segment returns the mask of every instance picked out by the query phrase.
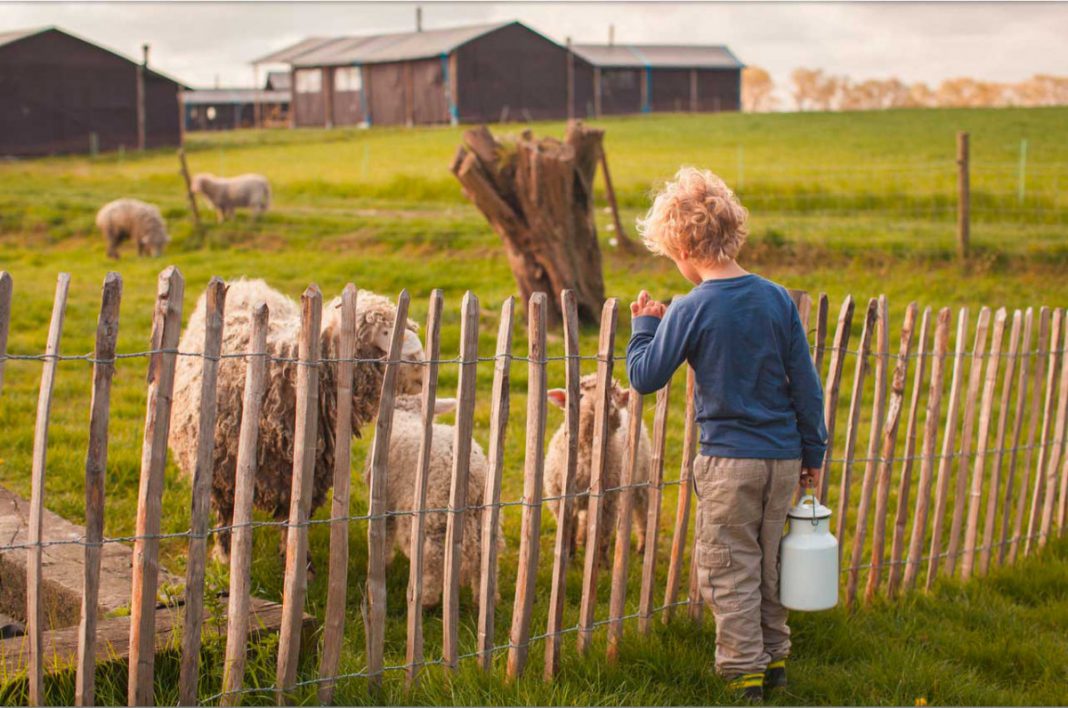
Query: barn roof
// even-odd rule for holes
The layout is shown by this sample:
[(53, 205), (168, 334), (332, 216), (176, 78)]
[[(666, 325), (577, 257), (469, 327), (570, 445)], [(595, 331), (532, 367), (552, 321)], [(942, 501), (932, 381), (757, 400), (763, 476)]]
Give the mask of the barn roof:
[(579, 44), (572, 47), (575, 54), (595, 66), (602, 67), (640, 68), (646, 67), (665, 68), (739, 69), (745, 66), (725, 45), (603, 45)]
[(248, 88), (231, 88), (227, 89), (195, 89), (181, 92), (183, 102), (187, 105), (253, 104), (251, 103), (275, 104), (288, 103), (291, 99), (291, 92), (287, 90), (268, 90)]
[(291, 46), (257, 59), (253, 63), (288, 63), (296, 67), (329, 66), (404, 61), (437, 57), (451, 52), (462, 45), (488, 33), (517, 22), (499, 22), (442, 29), (359, 36), (318, 37), (308, 38)]
[(0, 46), (12, 43), (27, 37), (35, 35), (50, 29), (49, 27), (33, 28), (3, 32), (0, 32)]

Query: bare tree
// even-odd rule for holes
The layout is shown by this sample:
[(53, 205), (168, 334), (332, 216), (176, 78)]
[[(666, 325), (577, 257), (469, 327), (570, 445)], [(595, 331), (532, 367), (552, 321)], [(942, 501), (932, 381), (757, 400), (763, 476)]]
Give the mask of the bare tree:
[(745, 112), (760, 112), (773, 110), (776, 106), (777, 101), (774, 95), (774, 83), (770, 75), (765, 69), (755, 66), (749, 66), (742, 70), (742, 101)]

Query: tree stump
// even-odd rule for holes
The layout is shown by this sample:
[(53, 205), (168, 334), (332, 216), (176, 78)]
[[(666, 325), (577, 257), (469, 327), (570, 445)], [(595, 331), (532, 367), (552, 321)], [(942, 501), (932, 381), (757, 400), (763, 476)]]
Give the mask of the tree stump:
[(605, 297), (601, 256), (594, 219), (593, 180), (602, 152), (603, 131), (575, 121), (569, 123), (563, 142), (549, 137), (536, 140), (528, 129), (516, 137), (498, 141), (485, 126), (466, 131), (451, 168), (467, 196), (484, 215), (500, 237), (522, 297), (526, 300), (535, 292), (547, 292), (551, 316), (558, 322), (561, 318), (558, 294), (563, 288), (575, 291), (580, 319), (597, 324)]

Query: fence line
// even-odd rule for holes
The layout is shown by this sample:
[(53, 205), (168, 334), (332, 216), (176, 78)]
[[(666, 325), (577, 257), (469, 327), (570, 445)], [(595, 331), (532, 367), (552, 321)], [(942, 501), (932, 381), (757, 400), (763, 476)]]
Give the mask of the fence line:
[[(469, 292), (462, 305), (461, 352), (456, 358), (440, 357), (441, 291), (431, 295), (423, 375), (420, 457), (413, 508), (390, 508), (385, 483), (397, 378), (406, 361), (400, 356), (409, 299), (402, 291), (386, 357), (366, 359), (343, 347), (331, 358), (319, 350), (322, 296), (313, 286), (302, 297), (300, 345), (296, 358), (266, 355), (267, 307), (252, 313), (253, 336), (247, 352), (221, 352), (224, 285), (216, 279), (208, 285), (210, 320), (203, 354), (177, 350), (185, 282), (175, 268), (160, 273), (150, 349), (123, 355), (115, 352), (121, 279), (111, 273), (105, 281), (95, 352), (75, 357), (58, 352), (68, 277), (59, 280), (47, 350), (42, 354), (8, 354), (11, 278), (0, 272), (0, 375), (7, 360), (42, 362), (43, 372), (35, 438), (31, 532), (27, 542), (0, 546), (0, 552), (28, 552), (27, 588), (39, 585), (42, 549), (63, 544), (85, 546), (86, 564), (75, 700), (84, 706), (94, 702), (94, 603), (103, 544), (134, 543), (129, 702), (152, 703), (158, 554), (161, 541), (182, 539), (189, 543), (179, 701), (236, 703), (242, 695), (273, 692), (279, 700), (295, 699), (300, 690), (313, 687), (322, 702), (330, 702), (340, 681), (360, 678), (377, 690), (386, 672), (401, 671), (412, 684), (424, 666), (452, 667), (473, 657), (485, 671), (494, 670), (494, 656), (507, 651), (506, 672), (513, 677), (523, 674), (533, 642), (545, 641), (545, 680), (557, 673), (563, 638), (575, 633), (578, 651), (589, 652), (594, 631), (606, 627), (608, 660), (615, 660), (626, 622), (647, 633), (654, 614), (669, 622), (676, 607), (689, 606), (691, 620), (700, 621), (700, 601), (694, 590), (690, 523), (693, 461), (697, 452), (693, 370), (688, 368), (679, 478), (664, 480), (670, 389), (658, 391), (654, 415), (652, 469), (639, 476), (637, 452), (643, 397), (631, 390), (623, 466), (607, 474), (607, 447), (615, 422), (612, 380), (618, 303), (605, 302), (597, 355), (580, 355), (574, 298), (563, 292), (565, 354), (551, 357), (545, 350), (544, 294), (528, 302), (528, 354), (512, 354), (512, 299), (503, 303), (495, 355), (478, 356), (478, 299)], [(1033, 349), (1034, 309), (1010, 313), (1004, 309), (982, 308), (969, 349), (967, 308), (960, 309), (956, 337), (950, 337), (950, 308), (938, 311), (933, 348), (927, 349), (932, 309), (925, 307), (916, 337), (917, 304), (907, 305), (891, 376), (889, 304), (884, 296), (870, 300), (856, 351), (848, 349), (854, 306), (847, 296), (826, 358), (829, 301), (818, 297), (813, 328), (808, 328), (813, 299), (794, 293), (802, 321), (812, 337), (813, 360), (828, 390), (824, 412), (831, 439), (824, 462), (823, 499), (830, 505), (831, 472), (839, 466), (837, 531), (841, 547), (852, 549), (841, 570), (848, 606), (914, 589), (924, 564), (928, 589), (941, 573), (966, 579), (1015, 560), (1063, 533), (1068, 483), (1068, 366), (1063, 362), (1068, 340), (1062, 309), (1039, 309), (1037, 345)], [(43, 540), (39, 526), (43, 500), (51, 383), (60, 362), (82, 360), (95, 366), (86, 477), (86, 534), (80, 538)], [(373, 365), (383, 372), (379, 411), (370, 457), (370, 506), (364, 515), (350, 511), (347, 425), (333, 471), (334, 497), (328, 518), (309, 519), (318, 411), (319, 370), (337, 367), (339, 399), (348, 400), (354, 368)], [(128, 537), (103, 537), (103, 492), (111, 377), (118, 360), (148, 359), (149, 379), (136, 532)], [(405, 662), (386, 664), (386, 522), (413, 519), (411, 558), (423, 558), (423, 530), (429, 514), (442, 514), (447, 524), (441, 659), (423, 656), (422, 563), (410, 564)], [(256, 522), (251, 515), (265, 370), (272, 363), (297, 364), (297, 424), (289, 519)], [(200, 430), (189, 530), (161, 533), (161, 494), (176, 357), (193, 355), (203, 360)], [(275, 683), (267, 688), (245, 686), (252, 532), (270, 525), (287, 533), (282, 621)], [(231, 524), (207, 523), (213, 408), (215, 368), (228, 357), (247, 360), (238, 446), (235, 507)], [(231, 533), (227, 637), (220, 692), (199, 698), (199, 656), (207, 538)], [(308, 530), (324, 523), (330, 528), (329, 565), (322, 654), (314, 676), (298, 676)], [(460, 367), (449, 504), (441, 509), (426, 503), (427, 468), (438, 375), (440, 364)], [(340, 674), (350, 522), (367, 522), (369, 546), (365, 616), (366, 670)], [(509, 417), (510, 367), (515, 361), (529, 366), (523, 497), (501, 501), (505, 432)], [(561, 494), (543, 495), (548, 362), (565, 363), (567, 468)], [(479, 513), (481, 571), (475, 651), (460, 652), (458, 599), (463, 514)], [(498, 519), (508, 506), (520, 509), (522, 521), (514, 604), (507, 644), (495, 644)], [(478, 364), (494, 362), (488, 475), (480, 504), (467, 501)], [(577, 623), (563, 626), (570, 544), (569, 506), (586, 501), (586, 543)], [(590, 488), (574, 486), (579, 441), (579, 364), (596, 361)], [(548, 503), (557, 512), (548, 621), (544, 633), (531, 634), (532, 609), (537, 597), (542, 508)], [(30, 703), (43, 700), (41, 599), (28, 592)], [(649, 495), (637, 598), (629, 602), (631, 507), (638, 493)], [(679, 487), (666, 568), (658, 562), (662, 490)], [(596, 613), (599, 566), (610, 557), (612, 581), (606, 616)], [(342, 331), (353, 332), (358, 304), (351, 285), (342, 299)], [(843, 443), (834, 431), (841, 396), (850, 401)], [(853, 387), (839, 395), (847, 355), (856, 357)], [(850, 502), (852, 469), (864, 464), (860, 498)], [(659, 569), (666, 574), (664, 603), (653, 607)], [(943, 383), (951, 356), (954, 374), (943, 414)], [(862, 430), (869, 434), (867, 454), (854, 454)], [(687, 598), (677, 598), (685, 574), (689, 579)], [(912, 503), (912, 467), (921, 467)], [(919, 407), (926, 410), (919, 453)], [(869, 418), (862, 415), (865, 400), (873, 401)], [(863, 594), (858, 578), (868, 571)]]

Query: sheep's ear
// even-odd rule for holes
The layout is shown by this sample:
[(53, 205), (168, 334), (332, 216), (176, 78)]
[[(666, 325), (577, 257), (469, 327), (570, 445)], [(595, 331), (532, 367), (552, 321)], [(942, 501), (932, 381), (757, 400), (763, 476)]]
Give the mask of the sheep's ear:
[(457, 398), (436, 398), (434, 408), (434, 412), (435, 416), (449, 413), (455, 410), (457, 406)]
[(621, 408), (624, 408), (628, 405), (630, 396), (630, 390), (619, 387), (614, 387), (613, 394), (613, 398), (617, 406)]
[(549, 402), (561, 409), (565, 408), (566, 406), (567, 397), (565, 389), (557, 388), (548, 390), (547, 395)]

